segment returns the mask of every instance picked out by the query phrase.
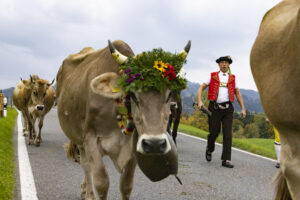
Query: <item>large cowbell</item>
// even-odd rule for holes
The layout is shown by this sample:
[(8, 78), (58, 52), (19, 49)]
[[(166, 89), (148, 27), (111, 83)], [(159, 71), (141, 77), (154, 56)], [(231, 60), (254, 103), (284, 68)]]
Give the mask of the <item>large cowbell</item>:
[(142, 171), (150, 180), (154, 182), (159, 181), (167, 177), (172, 174), (177, 176), (178, 170), (178, 158), (177, 149), (175, 144), (173, 140), (170, 136), (171, 135), (167, 134), (171, 146), (171, 150), (166, 154), (162, 155), (145, 155), (136, 151), (136, 146), (138, 138), (138, 134), (135, 130), (134, 135), (134, 149), (135, 155), (138, 165)]

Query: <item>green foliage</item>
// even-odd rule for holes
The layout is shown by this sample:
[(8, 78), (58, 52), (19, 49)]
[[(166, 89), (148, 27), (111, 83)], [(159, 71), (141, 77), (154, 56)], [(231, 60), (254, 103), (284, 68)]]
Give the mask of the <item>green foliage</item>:
[(272, 126), (270, 123), (266, 123), (265, 117), (264, 116), (256, 115), (254, 117), (254, 123), (258, 125), (260, 138), (274, 138), (274, 134)]
[(237, 131), (241, 128), (243, 128), (243, 123), (239, 120), (237, 119), (233, 119), (233, 124), (232, 128), (233, 132), (236, 132)]
[(207, 131), (209, 130), (208, 125), (208, 118), (207, 114), (203, 113), (203, 112), (196, 108), (196, 109), (192, 115), (188, 116), (182, 116), (180, 122), (184, 124), (190, 125), (196, 127), (205, 131)]
[(259, 130), (258, 126), (254, 123), (250, 123), (252, 124), (247, 124), (244, 129), (244, 134), (246, 138), (259, 138)]
[(233, 137), (236, 138), (246, 138), (244, 134), (244, 128), (243, 127), (239, 125), (238, 129), (234, 132), (233, 133)]
[[(131, 57), (125, 65), (120, 67), (124, 72), (130, 68), (130, 72), (124, 74), (120, 80), (118, 85), (123, 88), (125, 92), (136, 91), (146, 91), (150, 89), (161, 91), (166, 88), (179, 91), (187, 87), (187, 80), (184, 78), (177, 75), (183, 67), (181, 66), (187, 62), (182, 54), (173, 54), (169, 52), (166, 52), (161, 49), (154, 49), (151, 51), (145, 52), (135, 57)], [(174, 68), (177, 77), (173, 80), (169, 80), (167, 77), (163, 77), (159, 70), (157, 70), (154, 66), (155, 61), (160, 61), (171, 64)], [(129, 81), (130, 77), (133, 80)]]
[(0, 118), (0, 199), (11, 200), (13, 199), (14, 195), (13, 193), (15, 185), (15, 178), (14, 173), (15, 167), (14, 160), (13, 137), (13, 133), (14, 129), (15, 119), (17, 115), (17, 111), (14, 109), (10, 109), (9, 108), (8, 113), (6, 118)]

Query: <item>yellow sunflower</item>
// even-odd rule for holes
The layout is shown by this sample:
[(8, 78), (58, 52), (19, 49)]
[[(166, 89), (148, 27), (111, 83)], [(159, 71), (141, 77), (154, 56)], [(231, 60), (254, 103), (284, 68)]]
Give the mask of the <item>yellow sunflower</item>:
[(156, 61), (155, 60), (154, 65), (153, 67), (160, 71), (161, 74), (163, 74), (167, 68), (167, 64), (161, 61)]

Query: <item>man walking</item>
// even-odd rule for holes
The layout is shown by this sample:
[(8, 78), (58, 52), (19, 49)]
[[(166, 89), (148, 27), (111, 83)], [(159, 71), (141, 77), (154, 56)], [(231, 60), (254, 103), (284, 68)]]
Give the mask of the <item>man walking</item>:
[(234, 101), (235, 95), (241, 108), (241, 118), (245, 118), (246, 114), (244, 103), (236, 81), (235, 75), (231, 74), (229, 66), (232, 62), (232, 60), (229, 56), (225, 56), (217, 59), (216, 61), (219, 65), (220, 71), (216, 72), (212, 72), (210, 77), (208, 77), (207, 81), (202, 84), (198, 91), (198, 106), (200, 109), (203, 105), (202, 98), (203, 91), (208, 87), (209, 87), (208, 91), (209, 109), (213, 114), (209, 117), (209, 132), (208, 139), (205, 156), (207, 161), (211, 161), (212, 157), (212, 153), (215, 147), (215, 141), (219, 134), (221, 129), (221, 125), (222, 123), (223, 143), (223, 150), (221, 159), (222, 161), (222, 166), (230, 168), (233, 168), (234, 166), (231, 162), (232, 131), (233, 113), (234, 109), (232, 104)]

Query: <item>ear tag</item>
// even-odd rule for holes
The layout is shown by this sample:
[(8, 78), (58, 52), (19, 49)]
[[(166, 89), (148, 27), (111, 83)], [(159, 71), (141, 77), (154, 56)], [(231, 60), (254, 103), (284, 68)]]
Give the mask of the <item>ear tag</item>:
[(121, 89), (117, 87), (114, 87), (110, 86), (111, 91), (112, 93), (116, 93), (121, 91)]

